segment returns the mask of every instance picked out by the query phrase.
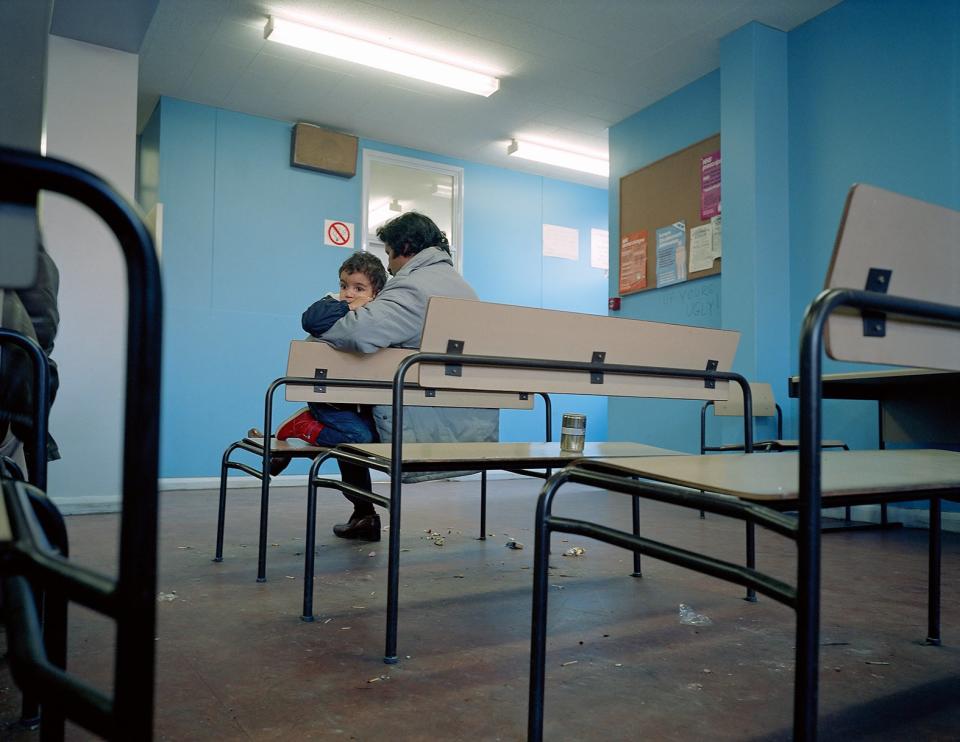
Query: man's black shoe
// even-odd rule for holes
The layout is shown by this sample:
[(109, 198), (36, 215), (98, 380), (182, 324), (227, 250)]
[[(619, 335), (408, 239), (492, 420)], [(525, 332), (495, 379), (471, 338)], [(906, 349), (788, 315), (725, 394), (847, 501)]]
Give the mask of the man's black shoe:
[(374, 514), (351, 519), (347, 523), (334, 525), (333, 530), (334, 534), (341, 538), (352, 539), (356, 539), (368, 541), (380, 541), (381, 537), (381, 523), (378, 515)]
[(269, 464), (270, 476), (276, 476), (283, 472), (289, 465), (292, 459), (290, 456), (271, 456)]

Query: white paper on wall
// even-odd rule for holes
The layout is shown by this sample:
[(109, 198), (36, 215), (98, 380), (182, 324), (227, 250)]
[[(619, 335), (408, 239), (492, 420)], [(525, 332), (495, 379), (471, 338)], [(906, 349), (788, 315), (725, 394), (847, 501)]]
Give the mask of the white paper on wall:
[(555, 225), (543, 224), (542, 241), (542, 253), (544, 257), (553, 257), (570, 260), (579, 260), (579, 233), (577, 229)]
[(689, 269), (691, 273), (712, 268), (714, 259), (713, 248), (713, 227), (710, 223), (690, 229), (690, 256)]
[(605, 270), (609, 270), (609, 234), (607, 230), (591, 228), (591, 267)]
[(722, 228), (721, 224), (722, 216), (718, 215), (711, 218), (710, 223), (713, 231), (712, 238), (712, 243), (713, 255), (715, 258), (722, 257)]

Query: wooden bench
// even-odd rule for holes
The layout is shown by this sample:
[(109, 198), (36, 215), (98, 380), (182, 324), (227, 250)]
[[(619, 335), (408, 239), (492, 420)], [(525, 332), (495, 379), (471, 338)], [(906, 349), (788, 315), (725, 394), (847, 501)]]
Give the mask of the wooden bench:
[[(808, 307), (800, 340), (800, 448), (798, 454), (583, 460), (555, 475), (541, 493), (535, 530), (535, 565), (528, 737), (535, 742), (542, 740), (550, 534), (557, 532), (586, 536), (752, 588), (794, 609), (797, 613), (794, 738), (815, 739), (817, 731), (821, 507), (912, 500), (930, 500), (927, 642), (940, 644), (940, 501), (960, 497), (960, 453), (940, 450), (821, 451), (821, 347), (825, 337), (828, 355), (838, 360), (916, 365), (960, 371), (960, 254), (957, 249), (960, 213), (866, 186), (854, 186), (847, 201), (824, 292)], [(798, 543), (798, 573), (794, 586), (753, 569), (592, 522), (552, 515), (557, 491), (568, 481), (733, 517), (758, 524)], [(799, 510), (798, 519), (784, 517), (782, 510)]]
[[(746, 380), (730, 371), (740, 334), (729, 331), (438, 297), (430, 298), (420, 352), (403, 359), (396, 370), (393, 389), (393, 432), (391, 444), (337, 446), (313, 461), (308, 479), (308, 518), (305, 549), (304, 620), (312, 620), (316, 488), (335, 488), (390, 510), (385, 663), (396, 663), (402, 487), (404, 474), (423, 470), (559, 468), (569, 463), (573, 457), (554, 444), (405, 444), (398, 433), (403, 428), (402, 387), (408, 377), (417, 379), (418, 386), (438, 390), (485, 390), (505, 392), (518, 389), (550, 393), (705, 400), (725, 400), (731, 379), (745, 388), (745, 405), (750, 408), (750, 393)], [(390, 473), (390, 497), (346, 487), (342, 482), (316, 476), (320, 466), (330, 458)], [(591, 443), (582, 455), (635, 457), (679, 453), (631, 442)], [(752, 446), (752, 424), (745, 418), (744, 434), (748, 447)]]
[[(271, 382), (265, 395), (263, 431), (273, 430), (273, 405), (276, 391), (283, 386), (287, 401), (379, 405), (392, 403), (391, 385), (397, 365), (416, 351), (397, 348), (386, 348), (372, 354), (347, 353), (336, 350), (324, 343), (307, 340), (291, 342), (288, 356), (287, 375)], [(268, 438), (248, 435), (228, 446), (222, 457), (220, 476), (218, 518), (214, 562), (222, 562), (225, 523), (228, 474), (231, 470), (240, 471), (261, 481), (261, 492), (257, 581), (265, 582), (270, 476), (263, 473), (269, 472), (271, 458), (313, 459), (330, 450), (324, 446), (313, 446), (298, 440), (278, 441), (273, 435)], [(405, 391), (404, 403), (410, 406), (431, 406), (518, 409), (533, 409), (533, 394), (513, 392), (475, 392), (469, 389), (438, 390), (410, 384)], [(260, 467), (231, 459), (237, 450), (257, 456)], [(549, 400), (547, 400), (547, 428), (549, 432)], [(483, 499), (486, 484), (485, 477), (481, 484)]]
[[(770, 384), (762, 382), (750, 382), (754, 418), (763, 417), (776, 417), (777, 438), (754, 441), (754, 451), (769, 451), (780, 452), (799, 449), (799, 440), (783, 439), (783, 425), (782, 410), (776, 401)], [(700, 453), (717, 452), (743, 451), (743, 443), (718, 444), (712, 445), (707, 443), (706, 428), (706, 411), (712, 407), (716, 417), (742, 417), (744, 413), (743, 399), (739, 386), (732, 385), (727, 401), (705, 402), (701, 409), (700, 432)], [(847, 445), (842, 440), (824, 440), (821, 444), (823, 448), (835, 448), (848, 449)]]

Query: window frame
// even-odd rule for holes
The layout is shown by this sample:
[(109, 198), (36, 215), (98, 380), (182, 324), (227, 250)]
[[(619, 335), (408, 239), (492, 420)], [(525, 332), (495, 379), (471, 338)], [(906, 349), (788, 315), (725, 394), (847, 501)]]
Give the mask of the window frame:
[(446, 235), (454, 254), (454, 268), (462, 274), (464, 246), (463, 241), (463, 213), (464, 173), (463, 168), (438, 162), (394, 154), (364, 147), (362, 153), (362, 196), (361, 249), (367, 252), (371, 246), (383, 249), (383, 243), (369, 233), (369, 194), (372, 162), (377, 162), (401, 167), (405, 167), (452, 177), (453, 183), (451, 224), (451, 234)]

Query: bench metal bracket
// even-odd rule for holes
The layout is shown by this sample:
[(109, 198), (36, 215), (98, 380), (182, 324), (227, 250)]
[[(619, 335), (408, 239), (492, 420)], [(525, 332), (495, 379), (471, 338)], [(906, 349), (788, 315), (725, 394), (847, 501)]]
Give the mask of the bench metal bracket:
[[(591, 373), (590, 378), (591, 384), (604, 384), (604, 373), (602, 372), (595, 371)], [(594, 351), (592, 355), (591, 363), (604, 363), (606, 353), (603, 351)]]
[[(862, 314), (863, 332), (864, 337), (884, 337), (886, 328), (886, 315), (882, 312), (864, 310)], [(891, 269), (870, 268), (866, 282), (865, 290), (885, 294), (887, 293), (892, 273)]]
[(529, 393), (523, 392), (519, 394), (519, 398), (521, 401), (525, 401), (529, 399)]
[[(709, 359), (707, 361), (705, 370), (710, 371), (716, 371), (718, 368), (718, 360)], [(716, 389), (715, 385), (716, 383), (714, 379), (704, 379), (704, 387), (708, 389)]]
[[(323, 379), (327, 378), (327, 368), (315, 368), (314, 379)], [(313, 386), (313, 391), (316, 393), (326, 393), (326, 384), (317, 384)]]
[(436, 396), (436, 389), (428, 388), (423, 390), (426, 398), (435, 398)]
[[(456, 355), (462, 354), (464, 349), (464, 341), (460, 340), (448, 339), (447, 348), (446, 353)], [(445, 376), (451, 376), (462, 377), (462, 364), (452, 363), (445, 364)]]

